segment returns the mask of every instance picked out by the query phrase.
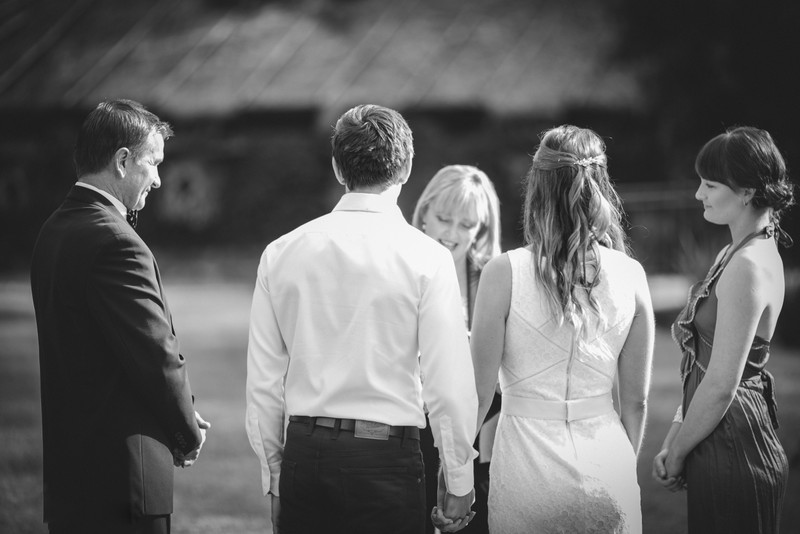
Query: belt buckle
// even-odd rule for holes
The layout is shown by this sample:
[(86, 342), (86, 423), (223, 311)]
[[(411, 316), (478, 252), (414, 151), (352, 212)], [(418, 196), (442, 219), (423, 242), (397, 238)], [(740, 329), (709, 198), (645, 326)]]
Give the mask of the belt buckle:
[(359, 438), (377, 440), (388, 440), (389, 436), (390, 426), (383, 423), (361, 420), (355, 420), (354, 437)]

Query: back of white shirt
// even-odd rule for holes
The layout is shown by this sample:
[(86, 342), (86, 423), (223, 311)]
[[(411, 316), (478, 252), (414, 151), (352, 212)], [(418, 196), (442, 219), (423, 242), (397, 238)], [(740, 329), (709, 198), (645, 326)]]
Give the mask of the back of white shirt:
[[(261, 448), (274, 481), (265, 480), (265, 492), (276, 483), (274, 469), (281, 453), (280, 432), (285, 414), (372, 420), (392, 425), (425, 427), (423, 400), (427, 406), (434, 436), (442, 454), (450, 492), (464, 495), (472, 486), (472, 449), (477, 413), (475, 384), (456, 273), (450, 253), (443, 247), (408, 224), (395, 204), (377, 195), (350, 193), (345, 195), (332, 213), (316, 219), (271, 243), (262, 255), (253, 303), (248, 364), (248, 433), (254, 448)], [(279, 391), (285, 374), (285, 396)]]

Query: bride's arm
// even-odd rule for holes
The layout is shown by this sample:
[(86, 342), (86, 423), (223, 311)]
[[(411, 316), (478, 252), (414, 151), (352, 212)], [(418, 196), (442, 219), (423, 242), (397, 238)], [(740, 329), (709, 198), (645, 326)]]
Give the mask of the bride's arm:
[(507, 253), (494, 258), (485, 266), (480, 279), (475, 305), (471, 338), (471, 349), (479, 402), (477, 429), (480, 429), (491, 405), (498, 380), (498, 374), (504, 346), (506, 320), (509, 312), (511, 297), (511, 266)]
[(635, 275), (635, 299), (636, 305), (634, 318), (627, 338), (625, 342), (618, 361), (618, 371), (620, 414), (621, 420), (637, 456), (640, 450), (643, 438), (652, 363), (655, 330), (653, 309), (646, 277), (642, 268), (638, 263)]

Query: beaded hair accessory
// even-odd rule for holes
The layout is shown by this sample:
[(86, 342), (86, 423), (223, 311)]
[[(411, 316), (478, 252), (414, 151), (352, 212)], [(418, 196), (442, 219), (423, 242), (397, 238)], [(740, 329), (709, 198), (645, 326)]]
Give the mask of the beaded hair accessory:
[(576, 161), (575, 160), (575, 164), (583, 167), (587, 167), (593, 164), (604, 166), (605, 164), (605, 156), (601, 155), (580, 159)]
[(554, 150), (541, 144), (533, 158), (533, 167), (544, 170), (552, 170), (563, 167), (569, 166), (586, 168), (592, 165), (606, 166), (607, 159), (604, 153), (590, 157), (580, 158), (571, 153)]

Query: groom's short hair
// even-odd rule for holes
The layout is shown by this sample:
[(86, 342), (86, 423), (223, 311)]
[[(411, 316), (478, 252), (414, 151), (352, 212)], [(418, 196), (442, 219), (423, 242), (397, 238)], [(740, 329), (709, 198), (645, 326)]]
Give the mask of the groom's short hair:
[(334, 160), (348, 189), (353, 190), (364, 187), (382, 186), (386, 188), (399, 181), (410, 164), (414, 154), (412, 133), (405, 119), (396, 111), (377, 105), (359, 105), (347, 111), (339, 118), (334, 127), (331, 141)]

